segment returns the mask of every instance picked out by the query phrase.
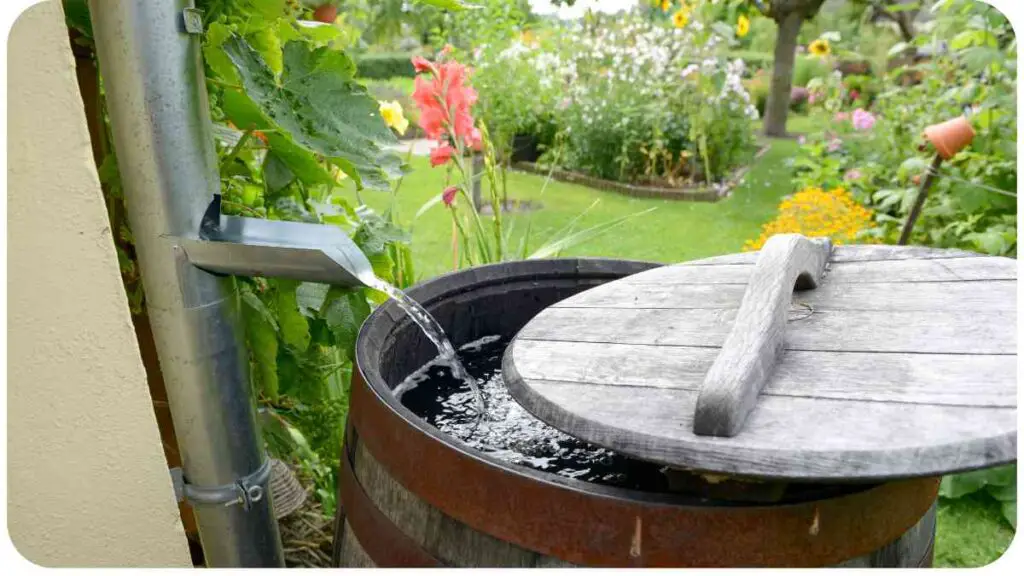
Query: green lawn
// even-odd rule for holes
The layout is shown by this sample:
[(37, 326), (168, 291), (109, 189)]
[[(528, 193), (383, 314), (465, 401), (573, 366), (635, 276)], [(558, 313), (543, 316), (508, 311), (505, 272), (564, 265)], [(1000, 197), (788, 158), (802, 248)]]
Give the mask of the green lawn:
[[(552, 181), (542, 194), (544, 177), (516, 172), (509, 176), (509, 194), (511, 198), (539, 200), (544, 206), (532, 215), (536, 247), (595, 201), (600, 202), (579, 225), (586, 226), (651, 208), (656, 210), (635, 219), (606, 235), (570, 249), (565, 255), (593, 256), (675, 262), (739, 251), (745, 240), (757, 236), (761, 225), (773, 217), (780, 198), (793, 192), (787, 160), (795, 153), (797, 141), (773, 140), (770, 151), (759, 159), (730, 197), (717, 203), (684, 202), (635, 198)], [(935, 560), (935, 566), (960, 567), (983, 566), (996, 560), (1006, 549), (1013, 537), (1013, 532), (1002, 518), (997, 503), (985, 496), (974, 495), (957, 500), (940, 502)], [(434, 206), (410, 226), (413, 217), (422, 205), (444, 188), (445, 171), (441, 168), (431, 169), (425, 158), (412, 158), (413, 171), (402, 183), (398, 195), (400, 217), (405, 226), (412, 229), (414, 258), (420, 281), (452, 269), (451, 239), (452, 227), (450, 216), (441, 205)], [(792, 133), (808, 133), (820, 127), (822, 119), (797, 116), (788, 127)], [(366, 193), (362, 199), (378, 210), (385, 208), (388, 201), (387, 195)], [(518, 231), (525, 227), (527, 215), (516, 215)]]
[[(612, 192), (597, 191), (583, 186), (552, 181), (543, 191), (544, 177), (516, 172), (509, 174), (509, 198), (537, 200), (543, 205), (541, 211), (513, 216), (517, 232), (525, 229), (527, 219), (533, 218), (532, 246), (536, 248), (594, 202), (599, 202), (579, 223), (578, 229), (652, 208), (656, 210), (631, 220), (610, 233), (568, 250), (565, 255), (611, 257), (669, 262), (675, 262), (739, 251), (747, 238), (757, 237), (761, 224), (772, 218), (780, 197), (792, 192), (786, 184), (789, 172), (784, 162), (795, 151), (796, 141), (774, 141), (771, 148), (749, 172), (730, 197), (716, 203), (690, 202), (632, 198)], [(438, 204), (411, 224), (414, 256), (419, 277), (427, 278), (452, 268), (451, 242), (452, 222), (446, 210)], [(425, 158), (414, 157), (411, 162), (414, 171), (404, 179), (398, 194), (401, 221), (408, 225), (421, 206), (444, 188), (445, 173), (442, 168), (431, 169)], [(378, 210), (384, 208), (389, 200), (382, 194), (365, 194), (363, 200)]]

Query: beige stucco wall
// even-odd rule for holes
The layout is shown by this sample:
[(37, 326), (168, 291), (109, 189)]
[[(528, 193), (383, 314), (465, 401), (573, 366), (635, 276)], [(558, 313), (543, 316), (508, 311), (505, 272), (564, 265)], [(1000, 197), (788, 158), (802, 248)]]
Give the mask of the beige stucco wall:
[(47, 566), (191, 566), (132, 325), (93, 159), (60, 3), (50, 0), (30, 8), (18, 18), (9, 36), (8, 79), (8, 533), (18, 551), (30, 561)]

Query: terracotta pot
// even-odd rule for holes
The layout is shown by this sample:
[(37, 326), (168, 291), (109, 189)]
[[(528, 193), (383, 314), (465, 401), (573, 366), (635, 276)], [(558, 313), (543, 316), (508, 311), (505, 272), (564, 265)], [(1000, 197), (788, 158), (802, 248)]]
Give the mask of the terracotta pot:
[(974, 131), (966, 117), (963, 116), (938, 124), (927, 127), (924, 132), (925, 137), (936, 149), (943, 159), (948, 160), (971, 143), (975, 135)]

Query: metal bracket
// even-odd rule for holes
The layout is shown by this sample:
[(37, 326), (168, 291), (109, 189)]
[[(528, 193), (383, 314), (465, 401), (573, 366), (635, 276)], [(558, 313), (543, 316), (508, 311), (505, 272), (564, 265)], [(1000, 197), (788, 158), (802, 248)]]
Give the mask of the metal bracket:
[(254, 503), (261, 501), (264, 497), (266, 492), (271, 470), (271, 462), (270, 458), (265, 458), (263, 464), (253, 473), (238, 480), (233, 484), (209, 487), (190, 484), (184, 479), (183, 471), (179, 468), (174, 468), (170, 470), (176, 498), (178, 502), (187, 501), (193, 505), (218, 505), (229, 506), (241, 504), (244, 510), (248, 511)]
[(183, 16), (184, 26), (187, 33), (192, 34), (201, 35), (203, 32), (203, 21), (202, 19), (203, 11), (195, 8), (184, 8), (182, 14)]

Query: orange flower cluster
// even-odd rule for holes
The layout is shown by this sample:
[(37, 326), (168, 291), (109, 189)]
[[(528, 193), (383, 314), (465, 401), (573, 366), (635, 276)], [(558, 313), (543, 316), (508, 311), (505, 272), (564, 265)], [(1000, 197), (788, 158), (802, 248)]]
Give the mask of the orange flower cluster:
[(872, 211), (857, 203), (848, 191), (842, 188), (826, 191), (812, 186), (797, 193), (781, 202), (778, 216), (764, 226), (761, 234), (756, 240), (748, 240), (743, 246), (744, 251), (760, 250), (768, 238), (776, 234), (796, 233), (811, 237), (829, 237), (835, 245), (853, 242), (861, 231), (869, 227), (872, 222)]

